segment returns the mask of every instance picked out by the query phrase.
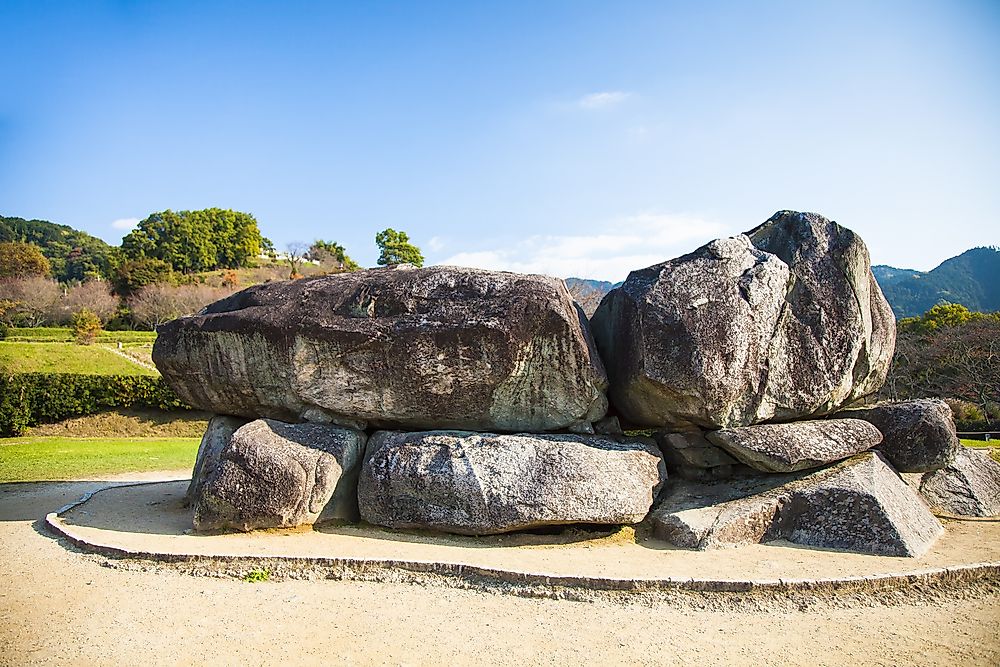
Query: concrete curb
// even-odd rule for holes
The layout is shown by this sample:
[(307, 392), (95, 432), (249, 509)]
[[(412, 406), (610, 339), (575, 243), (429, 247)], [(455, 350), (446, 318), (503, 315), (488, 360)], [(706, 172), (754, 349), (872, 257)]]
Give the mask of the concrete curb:
[(696, 593), (788, 595), (806, 593), (865, 593), (932, 588), (937, 586), (958, 587), (982, 583), (1000, 585), (1000, 562), (984, 562), (906, 572), (828, 579), (770, 579), (730, 580), (658, 578), (639, 579), (554, 575), (477, 566), (462, 563), (389, 559), (368, 559), (345, 557), (307, 557), (260, 555), (226, 555), (214, 556), (137, 551), (86, 539), (63, 520), (63, 514), (87, 502), (96, 494), (108, 489), (148, 485), (149, 481), (114, 485), (91, 491), (78, 500), (46, 515), (45, 524), (50, 531), (84, 551), (119, 561), (171, 566), (195, 575), (241, 577), (253, 570), (266, 569), (273, 577), (288, 579), (329, 579), (351, 581), (431, 584), (533, 597), (588, 600), (609, 595), (613, 597)]

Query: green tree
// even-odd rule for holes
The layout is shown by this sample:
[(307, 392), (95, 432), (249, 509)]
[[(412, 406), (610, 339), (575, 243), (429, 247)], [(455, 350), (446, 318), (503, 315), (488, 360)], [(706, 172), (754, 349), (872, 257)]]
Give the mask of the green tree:
[(910, 332), (919, 334), (932, 332), (944, 327), (957, 327), (972, 322), (990, 319), (1000, 319), (1000, 313), (985, 313), (971, 311), (961, 304), (949, 303), (941, 303), (934, 306), (922, 315), (918, 317), (904, 318), (898, 322), (899, 332)]
[(44, 277), (50, 275), (51, 271), (50, 263), (42, 253), (39, 247), (31, 243), (13, 242), (2, 242), (0, 246), (0, 278), (39, 276)]
[(322, 267), (331, 268), (336, 271), (355, 271), (360, 270), (361, 266), (346, 254), (346, 249), (338, 243), (331, 241), (316, 240), (310, 248), (306, 257), (311, 260), (319, 261)]
[(123, 239), (122, 249), (127, 259), (154, 258), (167, 262), (176, 272), (189, 273), (227, 268), (240, 268), (248, 266), (267, 244), (261, 235), (255, 218), (250, 214), (214, 208), (197, 211), (165, 211), (151, 214)]
[(101, 321), (97, 314), (87, 308), (83, 308), (73, 314), (71, 324), (75, 339), (78, 344), (88, 345), (94, 342), (101, 330)]
[(21, 218), (0, 216), (0, 242), (12, 242), (30, 243), (38, 246), (51, 265), (51, 275), (61, 282), (80, 281), (111, 278), (113, 266), (117, 263), (120, 253), (119, 249), (109, 245), (102, 240), (70, 227), (41, 220), (26, 220)]
[(171, 283), (175, 282), (173, 270), (170, 264), (160, 259), (148, 258), (123, 261), (117, 268), (112, 280), (115, 293), (127, 298), (137, 293), (144, 287), (156, 283)]
[(424, 258), (418, 247), (410, 243), (408, 235), (404, 232), (389, 228), (376, 234), (376, 243), (380, 250), (380, 255), (377, 261), (378, 265), (390, 265), (408, 263), (419, 267), (423, 266)]

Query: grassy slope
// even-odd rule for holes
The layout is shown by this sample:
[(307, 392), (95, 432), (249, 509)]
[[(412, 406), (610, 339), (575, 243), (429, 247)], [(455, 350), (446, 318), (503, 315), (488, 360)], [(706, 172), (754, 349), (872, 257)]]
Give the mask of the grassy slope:
[(71, 479), (132, 472), (185, 469), (193, 466), (199, 442), (199, 438), (147, 438), (143, 439), (107, 438), (24, 437), (0, 439), (0, 482), (15, 482)]
[(30, 343), (1, 341), (0, 346), (0, 370), (10, 373), (42, 372), (111, 375), (157, 375), (154, 371), (141, 367), (98, 345), (83, 346), (72, 343)]

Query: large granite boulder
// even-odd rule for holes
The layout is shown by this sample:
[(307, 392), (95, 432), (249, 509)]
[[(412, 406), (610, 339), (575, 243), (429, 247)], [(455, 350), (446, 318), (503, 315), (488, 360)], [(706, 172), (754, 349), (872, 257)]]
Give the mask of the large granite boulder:
[(623, 285), (607, 294), (592, 319), (595, 338), (608, 368), (611, 383), (609, 396), (621, 415), (634, 424), (650, 426), (725, 428), (770, 421), (786, 421), (825, 415), (878, 390), (884, 382), (895, 346), (895, 319), (872, 274), (867, 249), (858, 235), (817, 214), (783, 211), (744, 235), (714, 241), (688, 255), (631, 273)]
[(856, 419), (828, 419), (776, 424), (763, 424), (715, 431), (707, 433), (707, 439), (750, 467), (760, 471), (782, 473), (816, 468), (845, 459), (874, 447), (883, 439), (881, 433), (867, 421)]
[(928, 472), (946, 467), (953, 461), (961, 445), (957, 437), (951, 409), (944, 401), (937, 399), (923, 399), (891, 403), (882, 403), (869, 407), (841, 411), (834, 416), (838, 418), (862, 419), (874, 425), (884, 437), (878, 448), (898, 472)]
[(984, 517), (1000, 515), (1000, 464), (992, 459), (987, 452), (965, 447), (960, 447), (952, 463), (943, 469), (924, 474), (919, 482), (919, 490), (927, 502), (933, 507), (955, 515)]
[(876, 452), (867, 452), (827, 468), (804, 474), (769, 475), (710, 484), (682, 481), (672, 484), (650, 516), (654, 536), (681, 547), (705, 550), (767, 542), (780, 539), (803, 545), (890, 556), (921, 556), (944, 531), (924, 502)]
[(207, 480), (213, 477), (220, 460), (222, 450), (230, 442), (235, 431), (247, 423), (247, 419), (222, 415), (215, 415), (209, 421), (198, 450), (191, 480), (185, 495), (185, 504), (192, 505), (201, 493), (202, 488)]
[(199, 408), (219, 413), (295, 421), (331, 422), (354, 427), (443, 428), (509, 431), (551, 431), (602, 418), (607, 408), (605, 371), (593, 345), (585, 318), (573, 303), (561, 279), (451, 267), (411, 268), (395, 267), (258, 285), (211, 305), (196, 316), (180, 318), (161, 327), (152, 355), (165, 380), (184, 401)]
[(576, 523), (611, 524), (632, 524), (643, 520), (666, 477), (664, 462), (654, 443), (646, 439), (604, 436), (515, 434), (506, 435), (452, 431), (404, 432), (381, 431), (371, 435), (358, 488), (361, 517), (371, 523), (394, 528), (426, 528), (461, 534), (490, 534), (549, 525)]
[[(366, 441), (365, 433), (355, 430), (323, 424), (291, 424), (265, 419), (250, 422), (234, 430), (220, 450), (213, 466), (196, 468), (192, 484), (196, 490), (194, 500), (194, 527), (199, 530), (236, 529), (246, 531), (261, 528), (292, 527), (332, 519), (357, 520), (356, 488)], [(217, 435), (229, 427), (213, 421), (217, 426)]]

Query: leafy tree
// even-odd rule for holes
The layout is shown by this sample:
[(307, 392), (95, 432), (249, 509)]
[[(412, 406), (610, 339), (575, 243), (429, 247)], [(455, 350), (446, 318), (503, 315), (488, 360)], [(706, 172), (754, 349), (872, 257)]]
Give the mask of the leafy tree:
[(87, 345), (92, 344), (96, 339), (101, 330), (101, 319), (93, 312), (86, 308), (83, 308), (73, 314), (71, 324), (75, 339), (78, 344)]
[(255, 218), (250, 214), (214, 208), (197, 211), (165, 211), (151, 214), (123, 239), (122, 249), (127, 259), (154, 258), (167, 262), (176, 272), (189, 273), (226, 268), (239, 268), (249, 266), (252, 260), (259, 255), (265, 240), (261, 235)]
[(41, 220), (26, 220), (22, 218), (0, 216), (0, 242), (18, 242), (36, 244), (49, 261), (53, 277), (62, 282), (77, 280), (81, 281), (98, 278), (110, 278), (113, 266), (118, 260), (120, 251), (100, 239), (70, 227)]
[(0, 246), (0, 278), (35, 276), (48, 276), (51, 272), (50, 263), (42, 253), (39, 247), (31, 243), (15, 242), (2, 242)]
[(380, 250), (380, 255), (377, 261), (378, 265), (390, 265), (408, 263), (419, 267), (423, 266), (424, 258), (418, 247), (410, 243), (408, 235), (404, 232), (389, 228), (376, 234), (376, 243)]
[(316, 240), (309, 249), (306, 257), (311, 260), (318, 261), (322, 267), (330, 268), (336, 271), (356, 271), (361, 269), (360, 265), (348, 256), (344, 247), (338, 243), (332, 241)]
[(943, 327), (957, 327), (969, 322), (1000, 318), (1000, 313), (989, 313), (973, 312), (961, 304), (949, 303), (941, 303), (932, 307), (919, 317), (904, 318), (898, 322), (900, 332), (928, 333)]
[(171, 265), (164, 260), (152, 258), (142, 258), (134, 260), (126, 260), (117, 267), (112, 282), (115, 293), (127, 298), (139, 292), (142, 288), (155, 283), (172, 283), (176, 281)]

